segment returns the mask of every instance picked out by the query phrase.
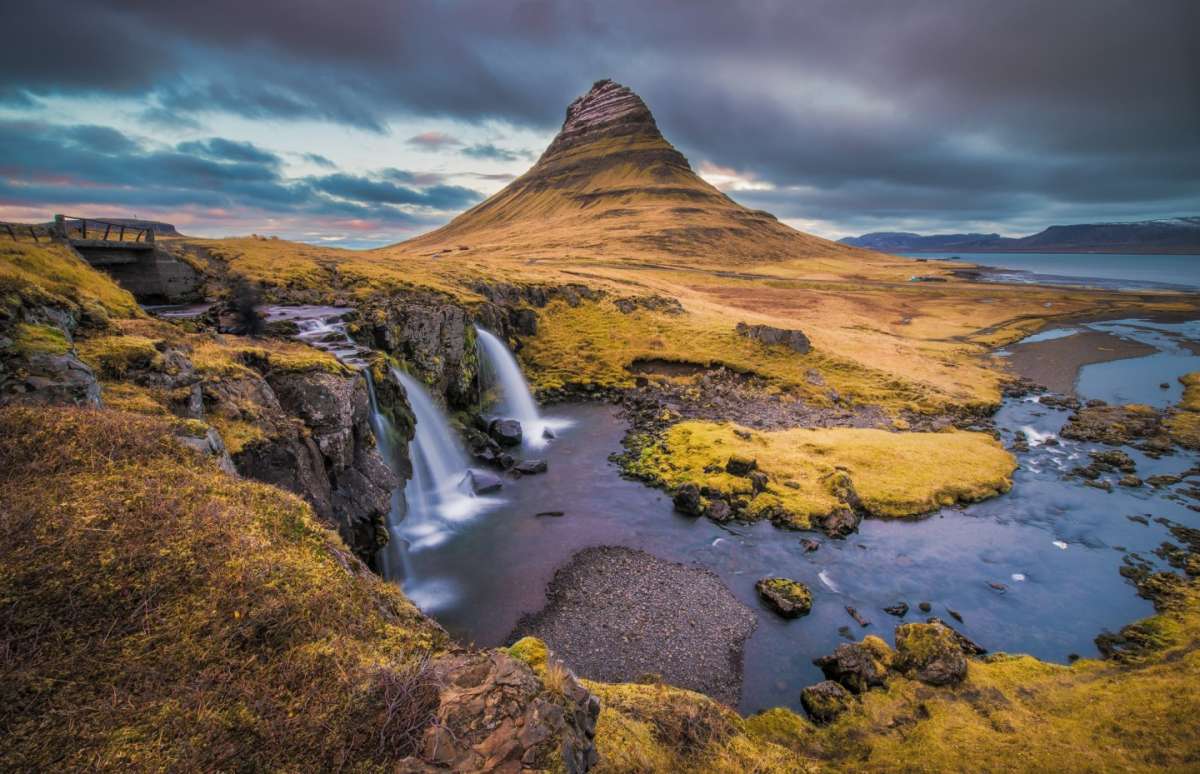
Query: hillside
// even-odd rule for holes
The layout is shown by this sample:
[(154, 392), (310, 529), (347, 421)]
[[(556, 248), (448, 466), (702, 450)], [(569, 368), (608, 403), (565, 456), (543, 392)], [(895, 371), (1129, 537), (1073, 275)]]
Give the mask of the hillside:
[(856, 237), (843, 238), (840, 243), (857, 247), (888, 252), (960, 252), (964, 253), (1011, 252), (1113, 252), (1179, 254), (1200, 253), (1200, 216), (1121, 223), (1100, 223), (1051, 226), (1036, 234), (1017, 238), (1003, 237), (996, 233), (982, 234), (977, 233), (924, 235), (908, 232), (875, 232)]

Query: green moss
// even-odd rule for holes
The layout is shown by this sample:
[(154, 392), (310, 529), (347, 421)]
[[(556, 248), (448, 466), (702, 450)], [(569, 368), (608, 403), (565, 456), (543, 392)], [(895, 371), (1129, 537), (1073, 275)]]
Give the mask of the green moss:
[(14, 329), (13, 347), (16, 352), (25, 357), (37, 355), (62, 355), (70, 351), (71, 345), (62, 330), (54, 326), (41, 324), (20, 323)]
[(507, 649), (508, 654), (526, 663), (538, 673), (545, 669), (549, 653), (545, 643), (537, 637), (528, 636), (519, 640)]
[(133, 370), (159, 370), (162, 365), (162, 357), (157, 348), (158, 341), (136, 335), (121, 335), (86, 338), (81, 340), (78, 344), (79, 357), (95, 371), (101, 378), (120, 379)]

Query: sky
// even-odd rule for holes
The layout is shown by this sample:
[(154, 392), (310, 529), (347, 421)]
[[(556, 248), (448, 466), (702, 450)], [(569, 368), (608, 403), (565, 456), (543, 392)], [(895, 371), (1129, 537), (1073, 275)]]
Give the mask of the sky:
[(0, 0), (0, 26), (9, 31), (0, 53), (0, 221), (43, 221), (55, 213), (163, 219), (194, 235), (270, 234), (311, 242), (360, 247), (396, 242), (430, 230), (496, 191), (531, 165), (559, 129), (568, 103), (602, 77), (625, 83), (645, 99), (663, 132), (701, 175), (747, 206), (766, 209), (797, 228), (831, 238), (877, 231), (1032, 233), (1055, 223), (1133, 220), (1200, 214), (1200, 1), (1177, 0), (988, 0), (748, 0), (692, 1), (592, 0), (211, 0), (183, 3), (164, 0)]

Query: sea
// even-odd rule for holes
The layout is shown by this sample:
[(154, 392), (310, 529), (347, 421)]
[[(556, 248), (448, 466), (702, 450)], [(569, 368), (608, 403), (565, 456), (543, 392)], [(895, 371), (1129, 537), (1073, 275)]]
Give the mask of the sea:
[(982, 279), (995, 282), (1086, 286), (1107, 289), (1134, 290), (1148, 289), (1200, 291), (1200, 255), (1160, 255), (1101, 253), (954, 253), (954, 252), (897, 253), (906, 257), (933, 259), (958, 259), (962, 262), (995, 269)]

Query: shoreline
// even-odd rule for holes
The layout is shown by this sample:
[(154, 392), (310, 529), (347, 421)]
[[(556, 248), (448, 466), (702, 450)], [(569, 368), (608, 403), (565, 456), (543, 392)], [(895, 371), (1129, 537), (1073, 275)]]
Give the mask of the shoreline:
[(1074, 397), (1081, 368), (1088, 365), (1149, 356), (1159, 351), (1155, 347), (1100, 331), (1082, 330), (1061, 338), (1024, 344), (1018, 343), (1004, 348), (1011, 353), (1005, 359), (1014, 372), (1056, 393)]

